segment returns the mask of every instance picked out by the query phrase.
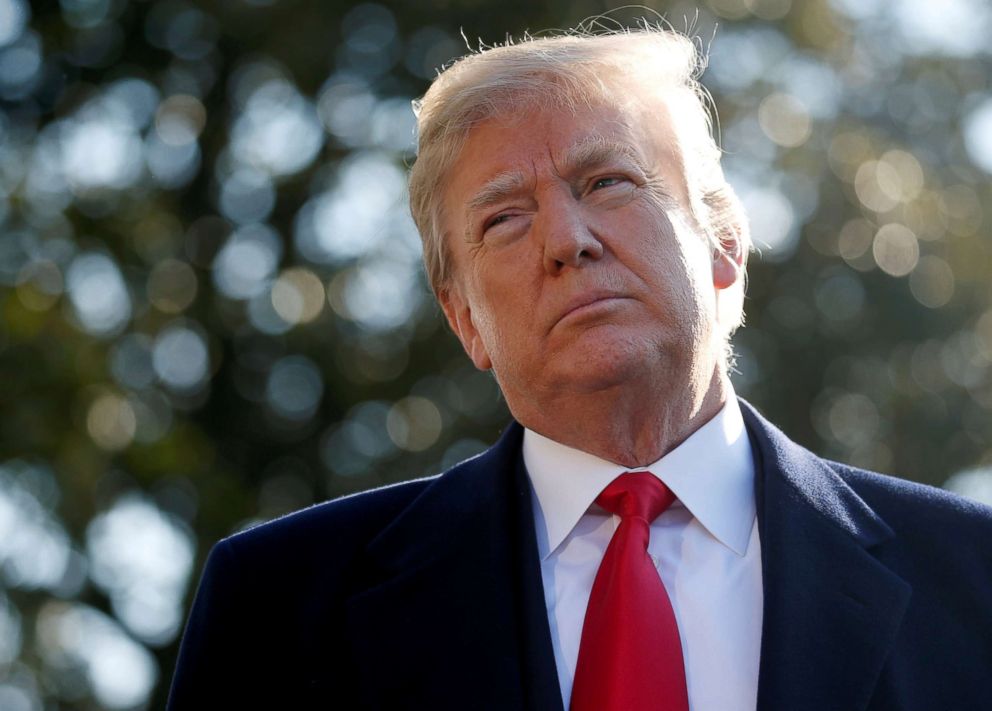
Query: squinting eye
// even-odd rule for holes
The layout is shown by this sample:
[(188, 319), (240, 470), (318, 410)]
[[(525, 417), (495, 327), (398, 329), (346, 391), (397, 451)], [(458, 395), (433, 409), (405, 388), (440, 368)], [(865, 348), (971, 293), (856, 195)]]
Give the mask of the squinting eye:
[(618, 177), (607, 177), (603, 178), (600, 178), (594, 181), (592, 185), (592, 190), (596, 190), (612, 186), (620, 183), (622, 179)]
[(504, 222), (512, 216), (508, 214), (498, 214), (485, 222), (483, 226), (483, 231), (487, 230), (492, 227), (496, 226)]

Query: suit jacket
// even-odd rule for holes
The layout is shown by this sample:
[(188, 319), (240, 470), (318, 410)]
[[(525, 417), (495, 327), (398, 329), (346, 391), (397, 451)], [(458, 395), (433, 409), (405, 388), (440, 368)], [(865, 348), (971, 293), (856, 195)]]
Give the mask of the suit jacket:
[[(211, 551), (186, 630), (170, 698), (170, 709), (257, 708), (280, 709), (502, 709), (562, 710), (538, 561), (529, 484), (520, 453), (522, 428), (514, 423), (491, 449), (435, 478), (409, 482), (315, 506), (223, 540)], [(755, 456), (764, 597), (758, 711), (923, 711), (992, 709), (992, 509), (932, 488), (825, 461), (797, 445), (742, 402)]]

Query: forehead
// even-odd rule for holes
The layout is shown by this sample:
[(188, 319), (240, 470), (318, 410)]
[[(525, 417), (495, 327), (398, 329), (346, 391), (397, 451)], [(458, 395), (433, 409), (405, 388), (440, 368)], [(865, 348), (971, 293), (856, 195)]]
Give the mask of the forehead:
[(587, 165), (606, 161), (606, 156), (630, 160), (649, 173), (679, 183), (682, 162), (678, 139), (667, 102), (659, 97), (632, 98), (622, 96), (572, 108), (547, 107), (503, 114), (480, 122), (468, 131), (445, 182), (444, 213), (453, 218), (471, 202), (474, 192), (482, 185), (501, 182), (519, 182), (524, 174), (534, 180), (544, 173), (555, 173), (572, 165)]
[(482, 172), (520, 161), (538, 162), (544, 159), (559, 159), (577, 146), (606, 141), (636, 146), (641, 143), (636, 136), (637, 122), (628, 109), (609, 106), (579, 107), (573, 110), (548, 108), (500, 116), (480, 122), (468, 132), (454, 166), (455, 172), (472, 173), (476, 167)]
[(569, 179), (573, 174), (602, 167), (618, 169), (625, 163), (647, 178), (668, 186), (676, 195), (683, 196), (685, 183), (682, 155), (668, 102), (661, 96), (632, 96), (616, 94), (609, 103), (602, 101), (572, 108), (542, 108), (511, 112), (481, 121), (468, 132), (442, 186), (441, 204), (446, 242), (467, 226), (471, 214), (505, 197), (532, 190), (540, 178)]

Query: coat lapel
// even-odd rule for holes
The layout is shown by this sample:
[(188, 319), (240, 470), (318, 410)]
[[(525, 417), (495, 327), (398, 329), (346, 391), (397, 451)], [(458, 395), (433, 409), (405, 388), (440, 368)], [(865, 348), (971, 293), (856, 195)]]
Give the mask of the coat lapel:
[[(348, 601), (348, 632), (369, 707), (453, 709), (562, 709), (541, 584), (529, 488), (520, 453), (521, 428), (514, 424), (493, 448), (433, 481), (413, 504), (368, 546), (362, 585)], [(884, 521), (819, 458), (789, 440), (742, 401), (759, 473), (757, 497), (762, 552), (764, 609), (757, 711), (801, 708), (805, 711), (865, 710), (910, 598), (911, 587), (877, 560), (872, 553), (894, 535)]]
[(479, 709), (561, 709), (561, 705), (538, 563), (529, 486), (520, 455), (521, 428), (514, 424), (492, 449), (437, 478), (401, 515), (368, 546), (362, 585), (348, 602), (348, 631), (364, 677), (369, 706), (386, 708)]
[(872, 552), (894, 536), (890, 528), (824, 461), (789, 440), (743, 401), (742, 408), (754, 446), (757, 467), (759, 532), (762, 549), (764, 610), (757, 711), (788, 709), (858, 711), (866, 708), (911, 596), (910, 586), (876, 559)]

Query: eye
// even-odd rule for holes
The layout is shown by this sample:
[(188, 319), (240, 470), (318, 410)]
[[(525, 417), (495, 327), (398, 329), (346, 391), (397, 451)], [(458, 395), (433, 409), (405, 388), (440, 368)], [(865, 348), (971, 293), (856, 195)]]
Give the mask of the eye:
[(619, 184), (625, 180), (624, 178), (617, 176), (610, 176), (599, 178), (593, 181), (590, 188), (593, 191), (611, 187)]
[(513, 216), (512, 213), (500, 213), (486, 220), (483, 224), (483, 232), (484, 232), (507, 221)]

